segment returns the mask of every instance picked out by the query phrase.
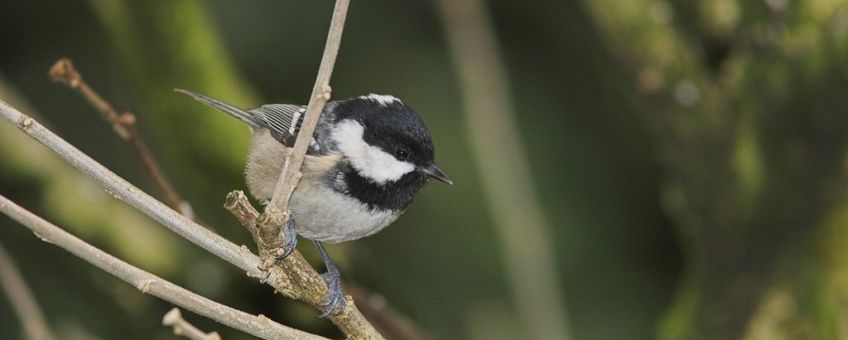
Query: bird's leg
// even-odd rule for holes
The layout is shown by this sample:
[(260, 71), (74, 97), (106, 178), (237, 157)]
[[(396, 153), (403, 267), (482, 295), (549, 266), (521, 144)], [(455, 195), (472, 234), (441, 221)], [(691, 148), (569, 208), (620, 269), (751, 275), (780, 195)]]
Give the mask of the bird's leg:
[(319, 305), (324, 309), (319, 318), (325, 318), (331, 314), (343, 310), (345, 307), (345, 299), (341, 285), (341, 276), (339, 271), (335, 264), (329, 256), (322, 243), (318, 241), (313, 241), (319, 252), (325, 265), (327, 272), (321, 275), (327, 284), (328, 288), (328, 297)]

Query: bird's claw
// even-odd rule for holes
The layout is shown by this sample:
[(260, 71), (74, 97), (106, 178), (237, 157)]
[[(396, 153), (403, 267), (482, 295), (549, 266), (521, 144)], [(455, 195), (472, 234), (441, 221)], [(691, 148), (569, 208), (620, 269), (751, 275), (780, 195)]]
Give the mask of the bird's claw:
[(327, 285), (328, 289), (328, 293), (326, 299), (318, 305), (323, 309), (323, 313), (318, 318), (325, 318), (330, 315), (344, 310), (346, 303), (341, 284), (341, 276), (339, 271), (334, 267), (332, 268), (328, 268), (328, 272), (321, 274)]
[(297, 235), (295, 229), (295, 223), (294, 218), (288, 218), (283, 227), (285, 242), (282, 246), (280, 254), (277, 257), (277, 261), (282, 260), (289, 256), (296, 249), (297, 243)]

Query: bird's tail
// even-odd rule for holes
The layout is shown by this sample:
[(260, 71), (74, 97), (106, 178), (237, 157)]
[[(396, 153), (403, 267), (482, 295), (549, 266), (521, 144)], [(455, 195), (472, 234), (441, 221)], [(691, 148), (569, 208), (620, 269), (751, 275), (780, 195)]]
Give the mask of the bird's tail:
[(176, 89), (174, 90), (192, 97), (198, 101), (206, 104), (230, 115), (246, 123), (252, 127), (257, 128), (261, 125), (258, 123), (254, 114), (248, 111), (226, 103), (220, 101), (210, 97), (190, 91), (182, 89)]

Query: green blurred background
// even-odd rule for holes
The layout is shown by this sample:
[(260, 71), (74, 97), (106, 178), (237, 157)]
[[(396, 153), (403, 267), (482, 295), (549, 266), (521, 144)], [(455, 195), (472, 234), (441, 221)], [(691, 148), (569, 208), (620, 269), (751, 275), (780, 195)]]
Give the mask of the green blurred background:
[[(848, 0), (703, 0), (499, 1), (486, 2), (515, 102), (516, 118), (554, 250), (556, 275), (572, 339), (835, 339), (848, 337), (848, 291), (846, 179), (848, 132)], [(48, 80), (45, 72), (60, 57), (70, 57), (88, 82), (118, 108), (137, 114), (139, 128), (178, 190), (210, 228), (236, 243), (252, 245), (249, 236), (221, 206), (227, 191), (244, 188), (241, 170), (249, 134), (239, 123), (173, 92), (173, 88), (189, 88), (248, 108), (265, 103), (305, 103), (315, 80), (333, 1), (279, 0), (250, 1), (126, 0), (56, 1), (0, 1), (0, 97), (36, 117), (80, 149), (151, 194), (158, 194), (130, 150), (77, 94)], [(380, 295), (433, 339), (525, 338), (496, 230), (472, 146), (458, 80), (436, 4), (428, 1), (353, 0), (332, 82), (335, 99), (373, 92), (394, 94), (413, 106), (429, 125), (436, 142), (438, 163), (453, 177), (456, 186), (428, 185), (407, 213), (388, 230), (365, 240), (330, 247), (346, 278)], [(0, 193), (122, 259), (218, 301), (321, 335), (339, 337), (338, 331), (305, 306), (276, 295), (235, 268), (179, 238), (115, 200), (43, 148), (4, 124), (0, 129)], [(0, 218), (0, 241), (13, 255), (59, 338), (173, 339), (159, 321), (171, 305), (150, 297), (36, 237), (6, 218)], [(0, 339), (24, 337), (5, 296), (0, 296)], [(232, 339), (250, 337), (187, 312), (194, 324)], [(304, 241), (301, 250), (314, 259), (313, 247)]]

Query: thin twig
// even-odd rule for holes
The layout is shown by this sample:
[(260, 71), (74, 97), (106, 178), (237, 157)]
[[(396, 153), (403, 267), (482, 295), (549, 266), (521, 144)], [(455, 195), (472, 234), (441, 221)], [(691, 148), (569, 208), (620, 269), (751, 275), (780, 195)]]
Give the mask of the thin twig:
[(54, 337), (33, 295), (11, 257), (0, 243), (0, 286), (6, 294), (8, 299), (19, 318), (23, 329), (29, 340), (52, 340)]
[[(287, 155), (271, 201), (259, 218), (257, 224), (259, 239), (256, 239), (264, 258), (261, 269), (264, 270), (277, 259), (274, 255), (281, 254), (284, 237), (297, 237), (293, 235), (282, 235), (282, 227), (291, 216), (287, 214), (290, 197), (302, 177), (300, 170), (322, 111), (331, 94), (330, 80), (340, 45), (345, 21), (350, 0), (337, 0), (335, 6), (320, 66), (303, 121), (293, 148)], [(280, 262), (280, 266), (288, 273), (303, 271), (305, 262), (296, 250), (288, 257)], [(346, 307), (329, 317), (338, 325), (335, 319), (347, 319), (361, 316), (354, 305), (350, 296), (346, 296)], [(369, 338), (382, 337), (368, 323)], [(326, 284), (321, 284), (322, 292), (326, 295)], [(314, 272), (310, 265), (308, 273)], [(365, 322), (364, 318), (358, 322)]]
[[(290, 216), (286, 213), (291, 195), (302, 177), (301, 167), (322, 111), (331, 94), (330, 79), (335, 63), (341, 41), (345, 21), (350, 0), (337, 0), (335, 6), (321, 62), (313, 89), (308, 104), (304, 119), (293, 147), (286, 157), (272, 198), (259, 220), (258, 228), (263, 239), (259, 242), (268, 245), (271, 256), (281, 252), (284, 239), (281, 235), (282, 227)], [(290, 261), (282, 261), (285, 269)], [(270, 262), (266, 260), (263, 267), (267, 267)], [(296, 237), (293, 235), (285, 235), (285, 237)]]
[(164, 315), (162, 322), (164, 326), (172, 327), (175, 335), (183, 336), (183, 337), (194, 340), (221, 340), (220, 336), (217, 332), (205, 333), (198, 328), (182, 318), (179, 308), (175, 307)]
[(506, 67), (501, 59), (496, 40), (483, 0), (438, 0), (438, 4), (463, 95), (465, 110), (470, 139), (480, 169), (487, 169), (481, 173), (488, 194), (488, 203), (500, 241), (523, 327), (529, 338), (544, 339), (569, 339), (570, 335), (563, 297), (560, 288), (550, 234), (551, 227), (546, 222), (534, 185), (515, 119), (514, 105), (508, 86)]
[(337, 0), (335, 6), (324, 51), (316, 79), (303, 121), (291, 153), (287, 156), (271, 202), (268, 206), (276, 208), (281, 212), (286, 211), (291, 193), (298, 184), (300, 175), (300, 169), (311, 141), (322, 111), (331, 94), (330, 80), (340, 45), (345, 21), (350, 0)]
[(71, 61), (66, 58), (62, 58), (53, 65), (48, 73), (52, 81), (61, 83), (79, 92), (94, 108), (100, 112), (103, 119), (111, 124), (116, 134), (130, 145), (137, 155), (139, 160), (150, 175), (163, 197), (168, 206), (177, 211), (181, 212), (185, 215), (190, 216), (191, 210), (187, 203), (183, 201), (166, 177), (151, 151), (141, 138), (134, 128), (136, 117), (131, 113), (118, 114), (112, 105), (103, 98), (84, 81), (82, 76), (74, 67)]
[[(251, 277), (266, 277), (265, 283), (287, 296), (304, 301), (317, 308), (327, 294), (327, 286), (322, 277), (296, 252), (290, 256), (285, 271), (278, 266), (272, 266), (266, 273), (259, 270), (260, 259), (246, 248), (238, 246), (171, 209), (115, 174), (47, 129), (42, 125), (0, 100), (0, 117), (12, 124), (28, 135), (57, 153), (61, 158), (103, 186), (114, 197), (120, 199), (149, 216), (175, 233), (217, 256), (247, 272)], [(365, 319), (349, 298), (348, 307), (340, 314), (331, 315), (329, 319), (349, 338), (365, 338), (378, 339), (382, 338), (370, 323)]]
[[(287, 212), (290, 199), (302, 176), (300, 170), (322, 111), (331, 94), (330, 80), (340, 45), (350, 0), (337, 0), (335, 6), (322, 58), (304, 118), (293, 147), (286, 155), (274, 193), (270, 202), (260, 216), (240, 191), (233, 192), (228, 195), (226, 206), (249, 231), (257, 244), (262, 260), (259, 268), (264, 271), (276, 262), (276, 255), (280, 254), (286, 237), (296, 237), (296, 235), (283, 235), (282, 227), (291, 216)], [(355, 333), (341, 329), (349, 337), (366, 335), (373, 339), (383, 339), (379, 332), (363, 317), (354, 304), (352, 298), (347, 294), (345, 308), (328, 317), (338, 326), (342, 320), (360, 325), (364, 328), (354, 329)], [(311, 276), (314, 270), (303, 258), (299, 251), (295, 251), (278, 264), (288, 273), (303, 273)], [(318, 301), (306, 298), (314, 307), (319, 307), (317, 303), (322, 302), (327, 290), (325, 284), (320, 284), (320, 294)], [(368, 333), (358, 333), (365, 329)], [(315, 289), (304, 289), (308, 292)]]
[(265, 339), (289, 338), (294, 339), (323, 339), (322, 337), (281, 325), (263, 316), (255, 316), (218, 303), (187, 290), (168, 281), (133, 266), (87, 243), (56, 226), (42, 219), (0, 195), (0, 211), (31, 230), (42, 240), (60, 247), (139, 289), (143, 293), (150, 294), (212, 319), (228, 326)]

